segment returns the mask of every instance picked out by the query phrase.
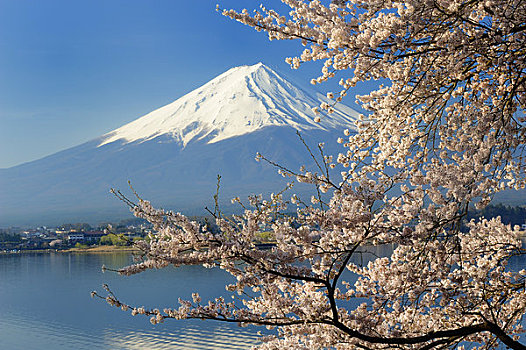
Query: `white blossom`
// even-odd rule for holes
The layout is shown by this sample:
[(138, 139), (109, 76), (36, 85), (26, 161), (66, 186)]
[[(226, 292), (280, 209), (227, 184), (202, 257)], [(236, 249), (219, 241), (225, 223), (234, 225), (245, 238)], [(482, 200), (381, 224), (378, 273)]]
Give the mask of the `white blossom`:
[[(153, 223), (156, 233), (137, 245), (144, 253), (145, 259), (119, 271), (126, 276), (149, 269), (188, 264), (221, 267), (235, 278), (226, 288), (236, 296), (228, 302), (222, 297), (203, 303), (197, 293), (190, 300), (179, 300), (180, 307), (159, 311), (130, 307), (132, 315), (147, 315), (155, 325), (167, 318), (201, 318), (279, 328), (276, 334), (263, 337), (259, 349), (337, 349), (504, 348), (523, 349), (519, 336), (525, 332), (521, 323), (526, 311), (525, 273), (507, 267), (512, 256), (523, 253), (519, 229), (503, 224), (499, 218), (463, 223), (469, 206), (485, 207), (497, 191), (525, 188), (526, 58), (526, 3), (516, 0), (463, 1), (457, 0), (419, 1), (281, 0), (290, 9), (281, 13), (263, 6), (255, 11), (221, 10), (222, 14), (267, 33), (271, 40), (300, 40), (306, 48), (286, 61), (295, 69), (309, 61), (321, 61), (321, 73), (310, 82), (317, 85), (339, 75), (341, 93), (326, 95), (330, 99), (344, 97), (358, 83), (371, 80), (389, 82), (357, 100), (367, 112), (356, 122), (357, 132), (343, 131), (340, 155), (318, 163), (319, 169), (280, 170), (328, 195), (313, 196), (308, 204), (293, 194), (289, 204), (279, 193), (266, 200), (261, 195), (248, 198), (253, 207), (232, 218), (217, 216), (217, 229), (210, 233), (182, 214), (154, 208), (149, 202), (140, 200), (133, 213)], [(254, 246), (264, 229), (274, 238), (274, 248), (262, 251)], [(113, 306), (124, 306), (111, 292), (105, 300)], [(334, 106), (324, 103), (312, 110), (318, 115), (320, 109), (331, 112)], [(335, 180), (329, 168), (338, 168), (342, 179)], [(349, 273), (356, 277), (355, 283), (341, 281)], [(391, 246), (393, 252), (385, 256), (377, 253)], [(297, 213), (291, 216), (289, 206), (297, 207)]]

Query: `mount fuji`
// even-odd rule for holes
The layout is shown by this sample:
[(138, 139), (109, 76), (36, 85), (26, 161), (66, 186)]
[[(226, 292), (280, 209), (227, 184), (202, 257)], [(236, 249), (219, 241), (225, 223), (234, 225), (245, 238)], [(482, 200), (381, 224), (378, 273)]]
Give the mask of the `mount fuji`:
[(108, 192), (110, 188), (127, 189), (128, 179), (143, 198), (150, 199), (155, 205), (191, 214), (204, 214), (203, 206), (213, 204), (212, 196), (215, 192), (217, 173), (222, 176), (220, 194), (225, 203), (233, 197), (278, 191), (284, 187), (285, 181), (271, 165), (253, 161), (257, 151), (274, 161), (296, 171), (302, 163), (308, 165), (310, 157), (296, 134), (297, 130), (311, 146), (325, 141), (329, 155), (337, 153), (336, 139), (345, 128), (353, 129), (359, 113), (339, 103), (332, 114), (322, 116), (320, 123), (315, 122), (315, 115), (311, 108), (328, 101), (324, 96), (309, 88), (293, 84), (265, 65), (259, 64), (232, 68), (204, 85), (169, 104), (91, 141), (37, 160), (10, 168), (0, 170), (0, 226), (14, 225), (53, 224), (67, 222), (112, 220), (127, 214), (127, 207)]

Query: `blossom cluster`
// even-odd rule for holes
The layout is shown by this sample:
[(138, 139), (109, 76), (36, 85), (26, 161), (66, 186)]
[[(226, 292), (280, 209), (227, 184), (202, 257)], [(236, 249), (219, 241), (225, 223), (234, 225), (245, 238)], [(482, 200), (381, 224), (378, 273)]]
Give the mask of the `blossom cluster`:
[[(259, 196), (252, 197), (242, 216), (216, 217), (219, 230), (210, 231), (180, 214), (155, 208), (146, 200), (133, 205), (134, 214), (153, 223), (156, 232), (138, 245), (145, 259), (119, 271), (125, 275), (170, 265), (195, 264), (220, 267), (236, 278), (226, 289), (240, 296), (227, 303), (222, 297), (204, 304), (196, 293), (191, 301), (179, 300), (180, 307), (161, 311), (125, 307), (134, 314), (148, 314), (154, 324), (168, 318), (201, 318), (277, 327), (277, 335), (264, 337), (260, 349), (384, 348), (497, 348), (503, 345), (523, 350), (518, 338), (524, 331), (520, 322), (526, 311), (526, 270), (512, 271), (507, 264), (515, 256), (523, 253), (519, 229), (504, 224), (498, 219), (463, 222), (470, 206), (485, 207), (497, 192), (525, 188), (526, 90), (526, 3), (518, 0), (439, 0), (435, 1), (335, 0), (281, 0), (291, 10), (284, 14), (263, 6), (257, 11), (220, 10), (223, 14), (267, 34), (271, 40), (300, 40), (306, 49), (299, 55), (287, 60), (294, 69), (308, 61), (323, 61), (321, 75), (310, 82), (317, 84), (340, 75), (341, 92), (326, 95), (335, 103), (340, 102), (359, 81), (384, 80), (390, 82), (358, 100), (369, 113), (356, 122), (357, 132), (343, 131), (339, 140), (343, 152), (333, 157), (323, 155), (317, 169), (294, 171), (280, 167), (281, 175), (314, 185), (317, 194), (307, 202), (294, 195), (288, 200), (283, 192), (266, 200)], [(258, 249), (255, 243), (261, 230), (270, 231), (276, 242), (270, 250)], [(394, 250), (386, 256), (373, 255), (374, 249), (389, 246)], [(110, 293), (108, 303), (122, 308), (122, 304)], [(312, 106), (330, 111), (334, 105)], [(333, 173), (338, 168), (341, 176), (336, 182)], [(258, 153), (257, 160), (267, 160)], [(296, 209), (296, 215), (285, 214)]]

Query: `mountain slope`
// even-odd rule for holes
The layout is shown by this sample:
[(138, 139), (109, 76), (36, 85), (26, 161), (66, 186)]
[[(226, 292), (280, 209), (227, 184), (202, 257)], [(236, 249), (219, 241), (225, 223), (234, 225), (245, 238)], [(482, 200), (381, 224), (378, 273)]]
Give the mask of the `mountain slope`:
[(335, 113), (322, 118), (322, 123), (315, 123), (311, 108), (327, 101), (321, 94), (294, 85), (263, 64), (233, 68), (170, 104), (89, 142), (29, 163), (6, 169), (0, 169), (0, 225), (49, 224), (71, 221), (100, 221), (126, 215), (127, 209), (108, 192), (111, 187), (126, 188), (128, 179), (144, 198), (151, 199), (156, 204), (191, 213), (203, 213), (202, 207), (210, 203), (215, 190), (216, 174), (222, 174), (221, 194), (225, 201), (236, 195), (245, 196), (252, 193), (266, 193), (280, 190), (286, 184), (271, 166), (253, 161), (257, 151), (280, 163), (295, 169), (310, 158), (295, 133), (299, 131), (313, 146), (322, 141), (327, 142), (329, 154), (337, 152), (335, 140), (344, 128), (353, 128), (356, 112), (346, 106), (337, 106)]
[(261, 63), (251, 66), (244, 66), (232, 68), (204, 85), (175, 101), (103, 136), (104, 140), (100, 146), (119, 140), (124, 140), (128, 143), (136, 141), (144, 142), (162, 135), (169, 135), (177, 142), (184, 146), (193, 140), (203, 140), (209, 143), (215, 143), (228, 138), (250, 133), (267, 126), (290, 126), (300, 131), (318, 129), (327, 131), (346, 124), (353, 124), (357, 112), (341, 104), (330, 118), (324, 118), (321, 123), (314, 123), (315, 116), (311, 108), (327, 101), (323, 96), (315, 92), (302, 90), (284, 79), (271, 69)]

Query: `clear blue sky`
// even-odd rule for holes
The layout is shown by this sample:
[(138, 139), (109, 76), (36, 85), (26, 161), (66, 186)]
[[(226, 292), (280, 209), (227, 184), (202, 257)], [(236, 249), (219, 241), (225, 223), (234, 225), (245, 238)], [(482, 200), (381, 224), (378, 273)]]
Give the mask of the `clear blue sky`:
[[(0, 169), (36, 159), (90, 140), (139, 117), (176, 99), (232, 67), (261, 61), (295, 78), (307, 80), (317, 74), (318, 68), (314, 64), (293, 72), (284, 61), (285, 56), (292, 56), (302, 49), (298, 42), (270, 42), (265, 35), (219, 14), (215, 10), (216, 2), (225, 8), (256, 8), (260, 1), (246, 0), (48, 0), (0, 0)], [(278, 4), (276, 0), (266, 0), (266, 4)], [(345, 103), (353, 104), (353, 97)]]

